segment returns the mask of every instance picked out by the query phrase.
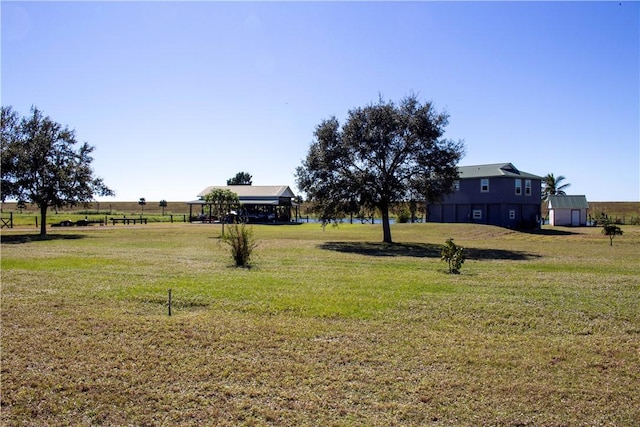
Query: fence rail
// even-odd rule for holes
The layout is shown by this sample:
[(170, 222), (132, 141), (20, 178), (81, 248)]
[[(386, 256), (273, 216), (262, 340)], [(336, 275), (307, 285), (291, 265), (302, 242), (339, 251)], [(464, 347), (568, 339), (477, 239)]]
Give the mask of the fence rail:
[(0, 217), (0, 229), (3, 228), (7, 227), (8, 228), (13, 228), (13, 212), (9, 212), (9, 216), (8, 218), (4, 217)]

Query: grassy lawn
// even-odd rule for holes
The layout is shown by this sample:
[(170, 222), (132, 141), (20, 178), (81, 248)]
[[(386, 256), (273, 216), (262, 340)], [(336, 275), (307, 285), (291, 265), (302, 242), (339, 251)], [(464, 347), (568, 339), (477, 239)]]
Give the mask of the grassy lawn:
[[(615, 238), (612, 248), (600, 228), (546, 228), (540, 233), (522, 233), (494, 227), (456, 224), (398, 224), (391, 227), (395, 245), (382, 245), (380, 225), (348, 225), (322, 230), (318, 224), (252, 227), (259, 244), (252, 269), (233, 269), (228, 249), (217, 237), (220, 226), (197, 224), (150, 224), (146, 226), (118, 226), (54, 229), (46, 240), (38, 240), (33, 229), (2, 232), (1, 425), (271, 425), (374, 426), (411, 425), (634, 426), (640, 418), (640, 226), (622, 226), (625, 235)], [(469, 255), (460, 275), (449, 275), (439, 257), (439, 246), (451, 236)], [(167, 316), (167, 290), (172, 289), (172, 316)]]

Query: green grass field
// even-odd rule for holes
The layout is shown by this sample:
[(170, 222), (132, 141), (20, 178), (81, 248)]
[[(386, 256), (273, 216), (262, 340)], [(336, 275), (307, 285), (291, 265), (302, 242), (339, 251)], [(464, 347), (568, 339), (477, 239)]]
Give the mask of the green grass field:
[[(218, 238), (220, 225), (192, 224), (151, 224), (144, 226), (119, 226), (55, 229), (42, 241), (31, 228), (2, 231), (1, 425), (6, 426), (41, 425), (200, 425), (384, 426), (401, 425), (596, 426), (635, 426), (640, 418), (640, 226), (622, 226), (625, 235), (616, 237), (612, 247), (599, 228), (546, 228), (534, 234), (492, 227), (464, 224), (393, 224), (394, 245), (382, 245), (380, 225), (344, 225), (324, 230), (317, 224), (252, 227), (258, 244), (252, 269), (234, 269), (228, 249)], [(468, 257), (460, 275), (449, 275), (439, 257), (439, 248), (449, 236), (466, 249)], [(172, 289), (172, 317), (167, 314), (168, 289)]]

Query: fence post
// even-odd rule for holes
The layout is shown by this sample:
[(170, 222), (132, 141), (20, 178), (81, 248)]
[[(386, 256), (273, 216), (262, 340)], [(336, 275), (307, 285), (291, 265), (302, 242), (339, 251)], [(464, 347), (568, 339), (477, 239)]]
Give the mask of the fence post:
[(4, 228), (5, 226), (9, 228), (13, 228), (13, 212), (9, 212), (9, 219), (1, 218), (1, 221), (0, 228)]

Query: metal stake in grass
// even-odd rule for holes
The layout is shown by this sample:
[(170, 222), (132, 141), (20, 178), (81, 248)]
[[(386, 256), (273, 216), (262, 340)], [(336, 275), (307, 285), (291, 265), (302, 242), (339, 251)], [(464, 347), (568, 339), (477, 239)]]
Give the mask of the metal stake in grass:
[(171, 311), (172, 295), (172, 291), (170, 288), (168, 291), (168, 315), (171, 316)]

